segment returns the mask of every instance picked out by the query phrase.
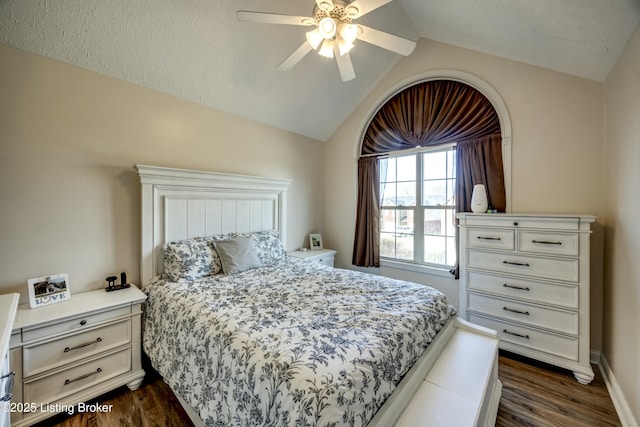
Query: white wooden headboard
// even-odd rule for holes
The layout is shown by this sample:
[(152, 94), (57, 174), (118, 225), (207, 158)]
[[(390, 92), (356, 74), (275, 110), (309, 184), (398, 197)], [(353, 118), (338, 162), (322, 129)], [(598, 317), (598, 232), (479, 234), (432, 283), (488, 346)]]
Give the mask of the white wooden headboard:
[(141, 259), (141, 284), (145, 284), (163, 271), (162, 245), (167, 242), (202, 236), (234, 232), (251, 232), (275, 229), (279, 231), (281, 240), (286, 249), (286, 213), (287, 191), (291, 180), (200, 171), (141, 165), (136, 165), (141, 184), (141, 226), (142, 230)]

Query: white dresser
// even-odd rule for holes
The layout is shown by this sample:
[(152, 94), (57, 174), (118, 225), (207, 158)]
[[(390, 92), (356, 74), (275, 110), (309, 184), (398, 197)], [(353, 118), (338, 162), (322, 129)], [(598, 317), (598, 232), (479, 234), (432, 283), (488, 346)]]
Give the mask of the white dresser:
[(326, 249), (318, 249), (320, 250), (294, 251), (289, 253), (290, 256), (303, 259), (310, 261), (317, 262), (333, 267), (335, 262), (335, 255), (337, 252), (336, 250)]
[(110, 292), (99, 290), (71, 295), (71, 300), (34, 309), (29, 308), (28, 304), (19, 306), (13, 328), (10, 347), (10, 365), (15, 374), (15, 385), (13, 395), (11, 420), (14, 427), (33, 424), (60, 412), (68, 412), (74, 405), (98, 396), (125, 384), (131, 389), (137, 388), (141, 383), (145, 374), (141, 366), (141, 305), (147, 296), (133, 285), (126, 289)]
[(460, 257), (460, 315), (469, 321), (498, 331), (500, 338), (500, 348), (535, 359), (571, 370), (579, 382), (587, 385), (595, 378), (590, 362), (590, 225), (597, 218), (586, 215), (479, 214), (459, 213)]
[(14, 320), (19, 298), (19, 294), (6, 294), (0, 296), (0, 406), (0, 427), (5, 427), (10, 425), (10, 405), (10, 401), (12, 397), (15, 373), (10, 371), (9, 360), (9, 343)]

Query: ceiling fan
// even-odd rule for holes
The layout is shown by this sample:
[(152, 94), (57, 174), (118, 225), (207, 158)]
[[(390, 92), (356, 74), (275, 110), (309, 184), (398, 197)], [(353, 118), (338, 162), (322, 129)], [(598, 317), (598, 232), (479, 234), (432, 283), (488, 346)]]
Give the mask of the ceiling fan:
[(306, 33), (306, 39), (304, 43), (280, 64), (277, 69), (283, 71), (289, 70), (307, 55), (311, 51), (317, 49), (320, 55), (331, 58), (335, 57), (342, 80), (346, 82), (355, 78), (355, 74), (349, 53), (355, 41), (359, 40), (407, 56), (415, 49), (416, 42), (359, 24), (353, 23), (356, 19), (390, 2), (392, 0), (355, 0), (350, 2), (341, 0), (315, 0), (316, 4), (313, 10), (313, 17), (295, 16), (253, 11), (238, 10), (237, 17), (240, 21), (274, 24), (312, 26), (317, 27)]

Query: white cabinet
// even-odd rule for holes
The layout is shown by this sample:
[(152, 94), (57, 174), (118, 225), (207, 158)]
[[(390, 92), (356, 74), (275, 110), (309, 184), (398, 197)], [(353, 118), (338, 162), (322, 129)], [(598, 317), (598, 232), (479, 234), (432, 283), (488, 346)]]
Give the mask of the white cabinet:
[(460, 261), (460, 315), (470, 321), (498, 331), (500, 338), (500, 347), (506, 350), (572, 370), (578, 381), (585, 384), (591, 382), (594, 376), (590, 363), (590, 225), (596, 217), (586, 215), (483, 214), (459, 213)]
[[(15, 373), (10, 370), (8, 352), (11, 333), (19, 298), (19, 294), (7, 294), (5, 295), (0, 295), (0, 404), (6, 405), (11, 399), (14, 391), (15, 378)], [(0, 427), (5, 427), (10, 425), (10, 411), (3, 406), (0, 409)]]
[(141, 366), (141, 304), (147, 297), (133, 285), (129, 288), (108, 293), (102, 290), (73, 294), (71, 300), (34, 309), (26, 305), (19, 306), (11, 337), (10, 364), (15, 374), (15, 385), (12, 402), (16, 408), (23, 408), (22, 412), (12, 412), (11, 417), (13, 427), (30, 425), (61, 412), (69, 411), (74, 405), (98, 396), (125, 384), (132, 390), (140, 386), (145, 374)]
[(333, 267), (335, 260), (335, 255), (338, 251), (327, 249), (320, 249), (318, 250), (294, 251), (289, 253), (290, 256), (307, 260), (324, 264)]

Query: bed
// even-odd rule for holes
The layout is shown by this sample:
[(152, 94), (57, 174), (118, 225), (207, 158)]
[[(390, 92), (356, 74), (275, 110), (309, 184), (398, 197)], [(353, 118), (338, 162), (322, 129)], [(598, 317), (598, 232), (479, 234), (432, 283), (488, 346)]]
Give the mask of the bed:
[(494, 425), (501, 389), (497, 374), (497, 336), (494, 331), (463, 322), (441, 292), (425, 286), (289, 258), (285, 248), (288, 180), (137, 165), (141, 183), (142, 244), (141, 271), (143, 290), (148, 296), (143, 319), (143, 348), (154, 366), (174, 392), (196, 425), (479, 425)]

